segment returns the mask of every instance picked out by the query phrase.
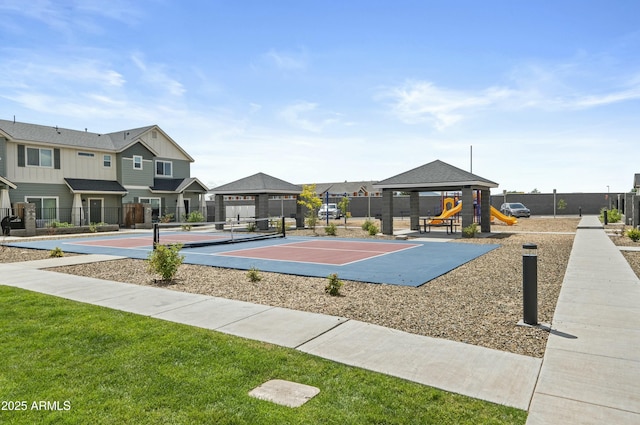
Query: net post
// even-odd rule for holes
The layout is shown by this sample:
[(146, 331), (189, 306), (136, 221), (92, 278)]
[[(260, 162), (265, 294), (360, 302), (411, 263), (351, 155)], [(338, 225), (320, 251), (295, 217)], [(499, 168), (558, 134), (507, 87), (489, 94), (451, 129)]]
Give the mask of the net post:
[(282, 237), (286, 237), (285, 217), (283, 215), (281, 218), (281, 225), (282, 233)]
[(156, 248), (159, 243), (159, 228), (158, 223), (154, 223), (153, 226), (153, 250), (156, 250)]

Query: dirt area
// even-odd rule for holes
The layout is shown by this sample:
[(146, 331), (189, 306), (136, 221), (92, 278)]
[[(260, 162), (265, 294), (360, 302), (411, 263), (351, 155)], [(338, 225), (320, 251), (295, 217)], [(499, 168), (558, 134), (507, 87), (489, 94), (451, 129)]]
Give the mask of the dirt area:
[[(327, 295), (324, 290), (328, 280), (263, 272), (259, 272), (262, 279), (258, 282), (250, 282), (246, 271), (183, 264), (180, 268), (174, 282), (169, 285), (156, 282), (158, 276), (148, 273), (146, 261), (129, 259), (57, 268), (55, 271), (144, 285), (160, 286), (175, 290), (209, 295), (350, 318), (421, 335), (443, 338), (535, 357), (542, 357), (548, 334), (542, 330), (516, 326), (522, 315), (522, 246), (525, 242), (538, 244), (538, 318), (540, 322), (551, 322), (579, 218), (539, 218), (521, 219), (514, 227), (496, 223), (492, 227), (493, 236), (456, 240), (461, 243), (499, 243), (499, 248), (417, 288), (346, 281), (338, 297)], [(48, 258), (49, 252), (5, 247), (0, 249), (0, 262)], [(356, 226), (361, 220), (349, 219), (349, 229), (343, 229), (344, 220), (334, 221), (338, 227), (338, 237), (374, 238)], [(394, 221), (395, 230), (409, 227), (409, 219)], [(297, 230), (289, 234), (313, 234), (313, 230)], [(324, 226), (317, 226), (315, 233), (325, 235)]]

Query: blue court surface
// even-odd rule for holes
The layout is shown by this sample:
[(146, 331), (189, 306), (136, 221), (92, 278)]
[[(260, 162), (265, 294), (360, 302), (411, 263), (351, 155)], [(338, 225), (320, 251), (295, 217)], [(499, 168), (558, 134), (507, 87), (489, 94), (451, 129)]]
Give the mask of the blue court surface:
[[(428, 242), (317, 237), (290, 237), (231, 244), (215, 245), (184, 249), (180, 252), (185, 255), (184, 263), (245, 270), (255, 268), (261, 271), (323, 278), (336, 272), (340, 279), (374, 283), (400, 285), (418, 287), (500, 246), (499, 245), (446, 242)], [(146, 260), (152, 249), (152, 234), (129, 234), (7, 243), (8, 246), (48, 250), (58, 247), (68, 253), (117, 255)]]

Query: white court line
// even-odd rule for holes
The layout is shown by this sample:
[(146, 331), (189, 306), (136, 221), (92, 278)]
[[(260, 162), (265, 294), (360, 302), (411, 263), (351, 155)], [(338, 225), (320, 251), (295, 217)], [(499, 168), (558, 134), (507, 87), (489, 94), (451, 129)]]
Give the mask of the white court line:
[(224, 257), (247, 258), (245, 259), (263, 260), (283, 262), (301, 263), (336, 266), (342, 267), (342, 266), (354, 264), (358, 262), (364, 261), (414, 248), (421, 246), (421, 244), (409, 244), (401, 249), (393, 251), (383, 252), (377, 251), (357, 250), (353, 249), (349, 250), (345, 249), (323, 248), (305, 247), (297, 247), (293, 246), (293, 248), (303, 250), (303, 249), (312, 250), (337, 251), (364, 253), (375, 253), (378, 255), (374, 255), (344, 263), (337, 263), (298, 260), (286, 259), (277, 259), (260, 257), (256, 257), (238, 254), (234, 255), (233, 252), (248, 251), (267, 248), (290, 247), (295, 244), (305, 243), (309, 241), (304, 241), (265, 247), (255, 248), (241, 249), (233, 251), (228, 251), (220, 253), (213, 253), (208, 255), (211, 255)]

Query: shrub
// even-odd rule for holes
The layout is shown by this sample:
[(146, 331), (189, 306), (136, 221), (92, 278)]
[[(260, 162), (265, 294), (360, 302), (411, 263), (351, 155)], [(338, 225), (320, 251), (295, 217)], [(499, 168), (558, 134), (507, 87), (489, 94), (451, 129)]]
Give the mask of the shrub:
[(162, 223), (168, 223), (173, 221), (174, 217), (174, 213), (166, 213), (165, 211), (165, 214), (159, 217), (159, 221)]
[(187, 216), (186, 217), (186, 221), (191, 223), (196, 222), (201, 222), (205, 221), (204, 218), (203, 214), (199, 211), (195, 210), (197, 211), (193, 211)]
[(324, 228), (326, 234), (330, 236), (336, 236), (337, 232), (337, 227), (334, 223), (330, 223), (329, 225)]
[(370, 226), (375, 225), (375, 224), (371, 219), (367, 218), (361, 226), (362, 230), (368, 231)]
[(181, 244), (172, 244), (168, 246), (162, 245), (157, 245), (153, 251), (148, 256), (148, 271), (161, 275), (164, 282), (168, 282), (172, 281), (179, 267), (182, 263), (185, 257), (179, 254), (180, 249), (184, 246)]
[(599, 217), (601, 222), (604, 222), (604, 212), (607, 211), (608, 216), (608, 223), (616, 223), (620, 221), (622, 217), (622, 216), (618, 209), (613, 209), (606, 211), (608, 210), (606, 208), (602, 208), (600, 213), (600, 217)]
[(90, 223), (89, 227), (89, 231), (93, 233), (95, 233), (97, 232), (97, 228), (102, 226), (106, 224), (107, 223), (101, 222), (97, 222), (99, 223)]
[(64, 255), (64, 253), (60, 247), (56, 247), (50, 251), (49, 254), (50, 257), (63, 257)]
[(257, 228), (255, 222), (248, 222), (246, 226), (246, 230), (249, 232), (256, 232)]
[(632, 241), (637, 242), (639, 239), (640, 241), (640, 229), (634, 228), (633, 229), (629, 229), (626, 233), (626, 234)]
[(261, 280), (262, 278), (260, 274), (259, 275), (259, 270), (254, 267), (252, 267), (247, 273), (247, 275), (248, 279), (252, 282), (257, 282)]
[(74, 227), (74, 225), (66, 222), (61, 222), (55, 221), (50, 224), (50, 227), (55, 228), (67, 228)]
[(375, 222), (368, 218), (364, 221), (364, 222), (361, 227), (363, 230), (367, 231), (369, 235), (373, 236), (377, 234), (379, 231), (379, 229)]
[(332, 296), (338, 296), (340, 290), (343, 285), (343, 281), (339, 280), (338, 275), (335, 273), (328, 276), (328, 282), (325, 288), (325, 292)]
[(462, 229), (463, 236), (469, 238), (473, 238), (478, 232), (478, 227), (477, 223), (472, 223)]

